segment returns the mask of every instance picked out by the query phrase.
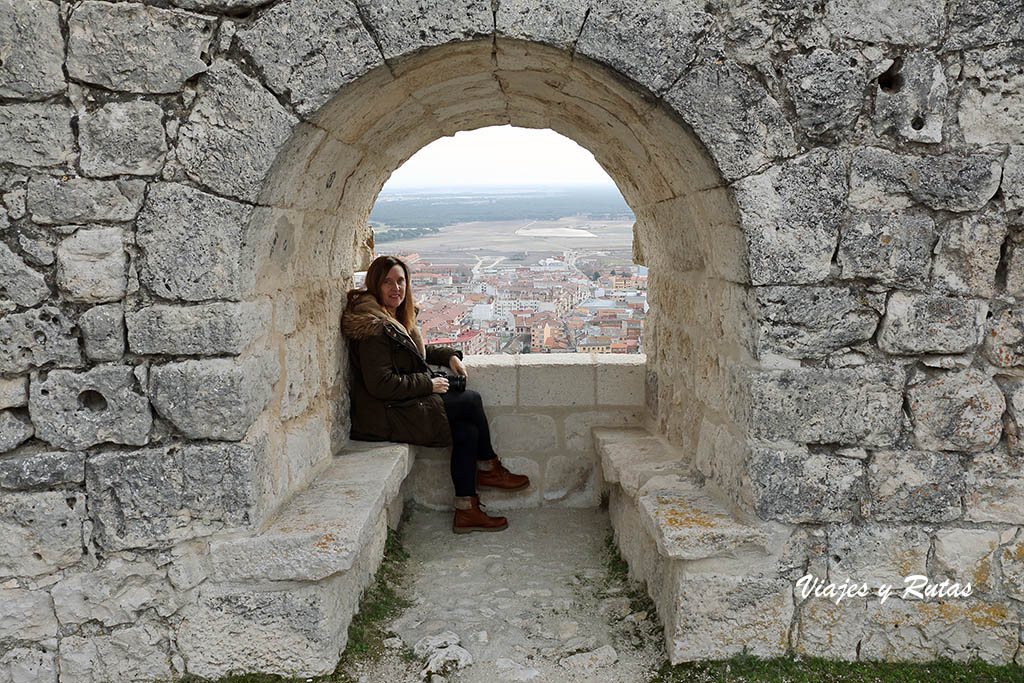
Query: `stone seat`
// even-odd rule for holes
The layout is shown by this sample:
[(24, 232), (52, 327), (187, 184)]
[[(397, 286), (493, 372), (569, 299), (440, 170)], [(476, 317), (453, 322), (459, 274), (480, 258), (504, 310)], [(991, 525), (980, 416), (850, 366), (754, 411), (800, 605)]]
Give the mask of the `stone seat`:
[(412, 467), (412, 450), (405, 444), (352, 442), (346, 451), (330, 459), (313, 481), (279, 509), (260, 532), (246, 536), (219, 537), (211, 541), (207, 565), (210, 578), (199, 586), (196, 603), (186, 609), (177, 640), (190, 672), (210, 679), (243, 671), (306, 677), (332, 673), (347, 642), (347, 631), (361, 594), (371, 581), (382, 560), (389, 522), (396, 525), (402, 507), (401, 484)]

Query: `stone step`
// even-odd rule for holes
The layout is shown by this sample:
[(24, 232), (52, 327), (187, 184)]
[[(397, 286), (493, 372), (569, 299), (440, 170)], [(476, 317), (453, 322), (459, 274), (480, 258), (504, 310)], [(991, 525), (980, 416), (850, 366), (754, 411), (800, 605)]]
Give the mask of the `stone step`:
[(254, 536), (216, 540), (211, 545), (212, 578), (217, 581), (263, 580), (276, 581), (316, 581), (349, 569), (391, 501), (398, 496), (401, 485), (411, 468), (412, 455), (407, 444), (369, 444), (353, 442), (345, 452), (335, 457), (312, 483), (281, 509), (264, 531)]

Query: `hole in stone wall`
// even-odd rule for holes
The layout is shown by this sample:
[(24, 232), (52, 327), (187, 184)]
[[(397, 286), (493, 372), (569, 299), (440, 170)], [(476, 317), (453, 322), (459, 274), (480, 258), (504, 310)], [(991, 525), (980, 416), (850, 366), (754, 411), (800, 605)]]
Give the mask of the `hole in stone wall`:
[(36, 331), (33, 336), (34, 339), (37, 343), (42, 344), (46, 342), (46, 334), (41, 331)]
[(903, 84), (903, 78), (900, 72), (902, 65), (902, 60), (897, 58), (889, 68), (878, 77), (877, 82), (880, 89), (889, 93), (894, 93), (899, 91)]
[(78, 399), (79, 406), (93, 412), (101, 412), (107, 408), (107, 401), (101, 393), (93, 390), (85, 390), (79, 394)]
[(33, 553), (33, 558), (39, 561), (43, 561), (43, 557), (40, 553), (36, 552), (37, 553)]
[(919, 131), (923, 129), (925, 125), (925, 120), (922, 116), (917, 116), (912, 119), (911, 123), (911, 127), (915, 130)]

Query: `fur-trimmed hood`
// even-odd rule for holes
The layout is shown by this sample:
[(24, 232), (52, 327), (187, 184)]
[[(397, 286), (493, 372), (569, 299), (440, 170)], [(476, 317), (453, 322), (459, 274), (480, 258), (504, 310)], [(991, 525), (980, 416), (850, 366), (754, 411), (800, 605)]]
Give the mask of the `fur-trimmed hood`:
[(419, 351), (421, 357), (426, 357), (426, 348), (419, 329), (415, 326), (407, 331), (403, 325), (383, 308), (372, 294), (364, 292), (352, 298), (342, 316), (341, 326), (343, 334), (350, 339), (361, 340), (383, 334), (402, 337)]

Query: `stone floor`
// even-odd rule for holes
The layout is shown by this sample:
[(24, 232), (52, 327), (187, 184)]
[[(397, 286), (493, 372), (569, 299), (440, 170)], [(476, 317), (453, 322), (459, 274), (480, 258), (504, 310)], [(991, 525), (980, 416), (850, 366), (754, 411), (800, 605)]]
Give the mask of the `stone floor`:
[[(500, 533), (452, 534), (450, 514), (416, 508), (402, 527), (402, 541), (410, 556), (404, 592), (413, 603), (390, 627), (402, 642), (392, 638), (392, 653), (376, 664), (355, 672), (359, 680), (420, 681), (430, 659), (447, 677), (434, 676), (432, 680), (471, 683), (502, 681), (649, 681), (664, 659), (662, 634), (655, 615), (632, 611), (627, 595), (631, 587), (609, 578), (605, 542), (610, 530), (605, 510), (548, 508), (509, 511), (510, 528)], [(415, 648), (420, 659), (410, 664), (397, 656), (402, 644)]]

